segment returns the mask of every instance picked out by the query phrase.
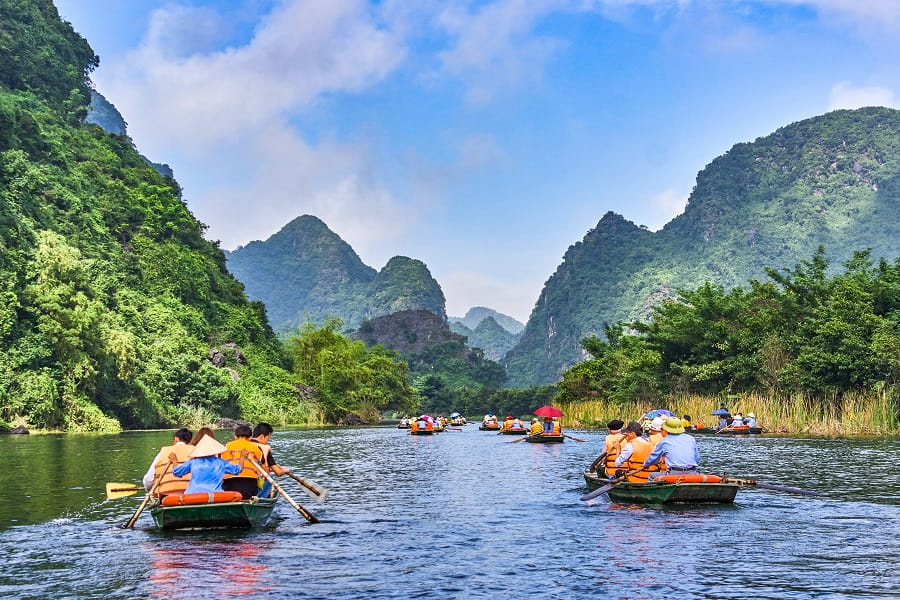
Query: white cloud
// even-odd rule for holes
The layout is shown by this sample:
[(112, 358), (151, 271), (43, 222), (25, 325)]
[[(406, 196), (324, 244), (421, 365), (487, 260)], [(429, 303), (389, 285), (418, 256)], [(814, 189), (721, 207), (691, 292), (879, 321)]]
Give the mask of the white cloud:
[(645, 223), (650, 230), (657, 231), (674, 218), (684, 212), (688, 198), (673, 189), (666, 189), (651, 198), (646, 209), (649, 214), (649, 221)]
[(470, 11), (465, 7), (454, 5), (444, 9), (436, 16), (434, 25), (455, 39), (452, 47), (438, 54), (445, 73), (464, 79), (468, 88), (466, 99), (471, 104), (483, 104), (492, 100), (499, 89), (533, 82), (540, 77), (541, 68), (565, 43), (561, 40), (535, 34), (535, 26), (541, 19), (558, 10), (572, 8), (569, 0), (502, 0), (481, 6), (475, 11)]
[(840, 82), (831, 89), (828, 110), (847, 109), (854, 109), (869, 106), (880, 106), (892, 108), (900, 108), (900, 104), (895, 98), (893, 91), (887, 88), (877, 86), (859, 87), (854, 87), (848, 82)]

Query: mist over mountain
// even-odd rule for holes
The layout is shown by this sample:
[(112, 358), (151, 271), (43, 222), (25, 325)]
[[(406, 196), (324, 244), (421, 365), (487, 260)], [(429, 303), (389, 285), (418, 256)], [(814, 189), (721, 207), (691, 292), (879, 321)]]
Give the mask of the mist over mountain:
[(470, 308), (464, 317), (448, 317), (448, 321), (452, 323), (461, 323), (471, 330), (477, 328), (486, 318), (491, 317), (502, 327), (511, 334), (518, 334), (524, 330), (525, 325), (514, 318), (489, 308), (479, 306)]
[(791, 124), (753, 142), (738, 144), (701, 170), (684, 212), (655, 234), (613, 213), (608, 213), (578, 242), (569, 248), (556, 271), (545, 284), (519, 343), (502, 359), (508, 370), (510, 387), (556, 382), (563, 370), (584, 358), (579, 340), (591, 335), (602, 336), (604, 323), (646, 318), (655, 302), (674, 295), (679, 288), (695, 288), (708, 281), (732, 287), (763, 276), (765, 267), (786, 268), (810, 257), (822, 244), (832, 265), (841, 265), (855, 250), (872, 248), (872, 256), (892, 259), (900, 254), (900, 238), (896, 234), (900, 211), (900, 111), (882, 108), (837, 111)]

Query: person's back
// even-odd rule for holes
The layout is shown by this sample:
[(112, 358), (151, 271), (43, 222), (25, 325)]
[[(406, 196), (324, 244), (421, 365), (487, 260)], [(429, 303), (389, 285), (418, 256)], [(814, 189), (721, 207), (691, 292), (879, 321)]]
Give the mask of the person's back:
[(543, 427), (540, 422), (536, 418), (532, 422), (530, 429), (530, 435), (534, 435), (543, 433)]
[[(222, 453), (222, 457), (235, 464), (241, 466), (241, 471), (237, 474), (229, 474), (225, 476), (223, 487), (225, 491), (239, 491), (246, 500), (258, 494), (260, 473), (250, 460), (260, 464), (263, 460), (262, 451), (258, 445), (250, 440), (252, 431), (249, 425), (240, 425), (235, 430), (235, 438), (225, 445), (226, 451)], [(246, 458), (242, 455), (242, 451), (247, 451)]]
[[(148, 491), (154, 490), (152, 486), (156, 485), (154, 496), (161, 497), (166, 495), (182, 493), (188, 487), (190, 476), (176, 477), (172, 471), (176, 465), (186, 462), (195, 447), (189, 443), (192, 439), (191, 432), (183, 427), (175, 432), (172, 444), (161, 448), (143, 479), (144, 488)], [(173, 453), (177, 464), (170, 464), (170, 457)]]
[[(642, 437), (637, 437), (631, 441), (633, 451), (631, 456), (624, 466), (627, 471), (631, 471), (640, 468), (651, 453), (654, 446), (649, 440)], [(637, 473), (628, 476), (627, 480), (631, 482), (641, 483), (649, 480), (651, 472), (665, 471), (665, 458), (663, 457), (655, 464)]]
[(177, 476), (183, 476), (190, 473), (190, 482), (184, 492), (185, 494), (214, 492), (223, 491), (223, 479), (226, 474), (235, 474), (240, 472), (240, 466), (218, 457), (226, 448), (210, 436), (203, 436), (194, 448), (188, 460), (173, 469), (173, 473)]

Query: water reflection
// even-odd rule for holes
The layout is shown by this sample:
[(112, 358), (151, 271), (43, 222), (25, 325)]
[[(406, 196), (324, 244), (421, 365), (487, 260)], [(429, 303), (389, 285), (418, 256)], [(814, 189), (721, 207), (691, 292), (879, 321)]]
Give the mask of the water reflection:
[(182, 535), (178, 537), (162, 536), (170, 539), (160, 541), (159, 537), (151, 537), (141, 545), (149, 557), (149, 592), (153, 597), (166, 599), (184, 596), (188, 592), (205, 592), (218, 597), (241, 596), (260, 594), (273, 591), (273, 587), (266, 582), (266, 572), (269, 567), (262, 559), (271, 546), (271, 540), (247, 539), (211, 540), (205, 538), (203, 533)]

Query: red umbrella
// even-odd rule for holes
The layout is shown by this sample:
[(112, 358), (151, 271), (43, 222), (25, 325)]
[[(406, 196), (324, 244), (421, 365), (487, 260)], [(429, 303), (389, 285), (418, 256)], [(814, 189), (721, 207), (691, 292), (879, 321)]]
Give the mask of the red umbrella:
[(552, 406), (543, 406), (538, 409), (534, 411), (534, 415), (542, 417), (560, 417), (564, 416), (562, 412), (558, 409)]

